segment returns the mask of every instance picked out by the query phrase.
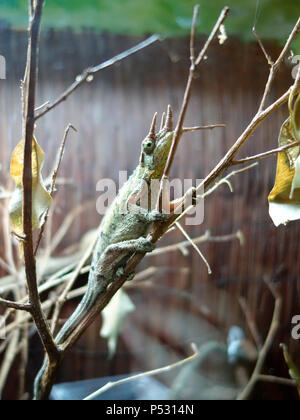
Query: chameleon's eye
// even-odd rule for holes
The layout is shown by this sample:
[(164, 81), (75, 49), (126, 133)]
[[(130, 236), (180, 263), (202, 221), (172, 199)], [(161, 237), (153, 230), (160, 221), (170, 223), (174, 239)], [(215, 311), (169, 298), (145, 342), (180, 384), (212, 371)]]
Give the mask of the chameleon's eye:
[(150, 138), (146, 138), (144, 141), (142, 146), (143, 150), (146, 154), (150, 154), (154, 151), (155, 147), (155, 142), (154, 140)]

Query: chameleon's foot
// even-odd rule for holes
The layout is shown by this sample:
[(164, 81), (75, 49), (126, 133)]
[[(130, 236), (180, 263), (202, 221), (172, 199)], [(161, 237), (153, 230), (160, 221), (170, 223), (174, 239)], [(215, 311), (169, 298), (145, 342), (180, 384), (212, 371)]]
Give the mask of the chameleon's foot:
[(126, 275), (125, 272), (125, 271), (124, 267), (119, 267), (116, 272), (115, 276), (117, 277), (115, 278), (120, 278), (124, 276), (125, 274), (126, 276), (127, 277), (127, 281), (129, 281), (133, 280), (136, 274), (137, 273), (133, 272), (129, 274)]
[(127, 281), (131, 281), (135, 278), (136, 274), (137, 273), (134, 272), (130, 273), (127, 277)]
[(149, 220), (152, 222), (164, 222), (168, 221), (171, 215), (166, 213), (163, 213), (155, 210), (150, 213), (149, 214)]
[(168, 221), (171, 215), (169, 214), (160, 212), (155, 210), (149, 211), (139, 206), (132, 204), (128, 203), (128, 208), (131, 213), (136, 215), (139, 219), (148, 223), (160, 222), (164, 222)]
[(147, 253), (152, 252), (155, 248), (155, 244), (154, 244), (149, 240), (145, 238), (140, 238), (136, 240), (135, 247), (135, 252), (140, 253)]

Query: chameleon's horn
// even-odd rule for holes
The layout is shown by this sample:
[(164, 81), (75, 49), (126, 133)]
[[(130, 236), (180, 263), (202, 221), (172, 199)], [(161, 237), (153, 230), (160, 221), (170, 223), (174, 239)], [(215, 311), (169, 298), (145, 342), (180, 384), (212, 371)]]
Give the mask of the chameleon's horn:
[(173, 131), (173, 111), (171, 105), (169, 105), (168, 108), (167, 117), (166, 121), (165, 126), (166, 131), (169, 132)]
[(166, 119), (166, 114), (167, 113), (163, 112), (162, 117), (160, 129), (160, 131), (162, 131), (165, 125)]
[(155, 140), (156, 132), (156, 127), (158, 114), (157, 111), (154, 115), (150, 130), (148, 136), (149, 137), (154, 138)]

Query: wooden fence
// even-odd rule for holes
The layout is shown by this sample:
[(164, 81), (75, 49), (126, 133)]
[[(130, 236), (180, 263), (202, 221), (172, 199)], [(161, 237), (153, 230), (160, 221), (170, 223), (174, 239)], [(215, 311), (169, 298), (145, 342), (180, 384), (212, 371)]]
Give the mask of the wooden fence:
[[(213, 269), (213, 274), (208, 276), (206, 268), (196, 253), (191, 252), (186, 258), (179, 252), (147, 259), (142, 268), (150, 266), (161, 267), (150, 285), (133, 290), (131, 295), (138, 309), (125, 323), (118, 354), (113, 360), (107, 360), (105, 343), (98, 338), (100, 322), (86, 333), (67, 359), (61, 371), (60, 381), (73, 380), (158, 367), (186, 354), (190, 342), (202, 343), (211, 339), (224, 340), (230, 325), (240, 325), (250, 335), (238, 301), (239, 296), (244, 296), (253, 312), (262, 335), (266, 334), (273, 312), (273, 299), (263, 283), (263, 276), (271, 276), (280, 282), (284, 301), (284, 311), (279, 334), (268, 363), (271, 373), (287, 374), (279, 348), (280, 341), (289, 344), (292, 352), (299, 361), (298, 343), (291, 339), (291, 317), (300, 313), (299, 298), (300, 280), (300, 225), (297, 221), (286, 227), (275, 228), (268, 215), (267, 196), (274, 182), (276, 158), (269, 158), (260, 162), (259, 167), (233, 178), (234, 194), (229, 193), (226, 184), (205, 202), (205, 223), (187, 230), (194, 238), (209, 229), (212, 235), (223, 235), (242, 230), (246, 242), (242, 248), (238, 241), (202, 244), (201, 248)], [(96, 182), (104, 177), (118, 180), (119, 170), (131, 170), (137, 165), (141, 141), (147, 134), (154, 111), (162, 112), (170, 102), (178, 115), (188, 71), (188, 41), (181, 39), (159, 43), (128, 59), (119, 65), (104, 71), (38, 123), (37, 137), (46, 154), (45, 175), (51, 170), (66, 125), (71, 122), (78, 130), (68, 141), (60, 176), (72, 180), (72, 184), (60, 187), (57, 196), (53, 230), (57, 229), (66, 214), (80, 204), (97, 198)], [(181, 178), (202, 179), (238, 137), (253, 116), (260, 101), (268, 70), (265, 60), (255, 43), (246, 45), (232, 38), (223, 47), (214, 44), (209, 53), (209, 58), (198, 72), (187, 120), (188, 125), (226, 123), (226, 128), (186, 135), (180, 147), (172, 175)], [(40, 55), (40, 70), (38, 96), (38, 104), (55, 99), (85, 67), (96, 64), (135, 44), (139, 39), (100, 34), (87, 30), (80, 34), (67, 30), (60, 32), (49, 30), (42, 33)], [(7, 60), (7, 79), (0, 82), (0, 162), (4, 174), (8, 170), (10, 156), (21, 135), (19, 82), (25, 69), (26, 33), (3, 27), (0, 31), (0, 52)], [(287, 110), (284, 106), (258, 130), (243, 150), (241, 156), (251, 155), (276, 147), (279, 129), (287, 114)], [(98, 225), (100, 218), (94, 208), (80, 216), (64, 240), (64, 247), (79, 241), (84, 233)], [(279, 74), (272, 93), (273, 99), (283, 93), (292, 82), (291, 69), (287, 65)], [(175, 231), (164, 240), (163, 245), (184, 239)], [(274, 58), (278, 53), (279, 47), (271, 44), (268, 49)], [(34, 349), (31, 356), (33, 370), (37, 366)], [(287, 392), (283, 388), (280, 398)]]

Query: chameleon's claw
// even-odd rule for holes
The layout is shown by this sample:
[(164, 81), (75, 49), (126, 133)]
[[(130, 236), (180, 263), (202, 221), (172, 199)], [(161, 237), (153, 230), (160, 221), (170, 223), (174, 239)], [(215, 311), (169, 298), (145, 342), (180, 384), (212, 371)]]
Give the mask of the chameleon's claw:
[[(125, 271), (124, 267), (119, 267), (117, 270), (115, 275), (117, 279), (118, 279), (124, 276), (125, 275)], [(137, 273), (133, 272), (131, 273), (127, 275), (126, 274), (127, 280), (128, 281), (129, 281), (133, 280), (136, 274)]]
[(146, 238), (139, 238), (136, 243), (135, 249), (137, 253), (147, 253), (152, 252), (155, 248), (155, 244)]
[(170, 218), (170, 214), (164, 213), (155, 210), (150, 213), (149, 214), (149, 219), (150, 217), (153, 222), (166, 222)]

